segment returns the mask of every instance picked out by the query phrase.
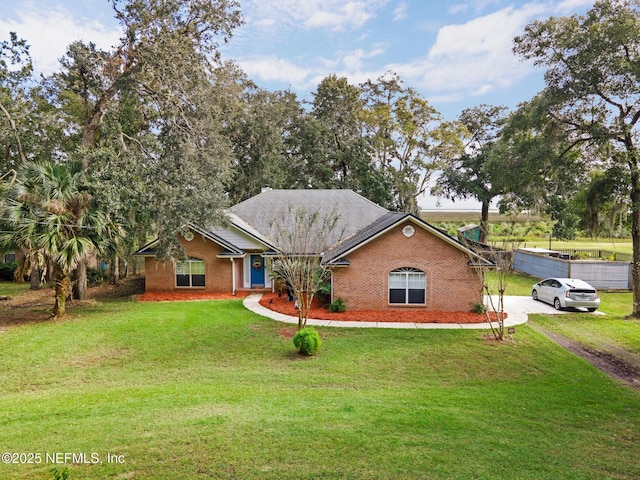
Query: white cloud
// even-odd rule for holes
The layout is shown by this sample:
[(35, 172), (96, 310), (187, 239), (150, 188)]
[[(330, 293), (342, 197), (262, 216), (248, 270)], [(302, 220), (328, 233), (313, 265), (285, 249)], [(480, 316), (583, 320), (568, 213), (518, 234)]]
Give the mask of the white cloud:
[(394, 21), (398, 21), (403, 20), (407, 18), (407, 7), (406, 3), (402, 2), (394, 9)]
[(270, 56), (240, 61), (239, 63), (243, 70), (251, 77), (255, 77), (268, 82), (287, 82), (297, 87), (305, 85), (308, 81), (309, 77), (313, 74), (313, 71), (307, 68), (297, 66), (288, 60), (276, 57), (274, 54)]
[(389, 0), (353, 0), (349, 1), (341, 0), (252, 0), (246, 2), (243, 6), (249, 24), (253, 24), (257, 27), (273, 26), (279, 29), (284, 28), (326, 29), (333, 30), (359, 29), (376, 15), (377, 11), (386, 4)]
[(461, 13), (466, 13), (470, 7), (466, 4), (455, 4), (450, 6), (447, 10), (448, 14), (455, 15)]
[(363, 66), (363, 60), (376, 57), (384, 53), (384, 49), (380, 46), (376, 46), (374, 45), (371, 51), (366, 51), (362, 49), (357, 49), (345, 54), (340, 61), (346, 70), (346, 71), (353, 72), (362, 70)]
[(309, 92), (315, 89), (322, 79), (331, 74), (347, 78), (352, 84), (358, 84), (370, 79), (374, 79), (383, 74), (385, 70), (371, 71), (364, 70), (364, 60), (376, 57), (384, 53), (383, 45), (376, 44), (369, 50), (359, 49), (337, 53), (335, 58), (330, 59), (324, 58), (316, 58), (310, 67), (300, 66), (289, 60), (273, 55), (242, 60), (238, 62), (241, 67), (250, 77), (260, 81), (285, 83), (297, 90)]
[(564, 14), (568, 12), (574, 12), (589, 7), (593, 7), (594, 1), (592, 0), (563, 0), (557, 5), (556, 10), (559, 14)]
[(109, 49), (118, 42), (119, 31), (108, 27), (96, 21), (85, 18), (79, 18), (73, 15), (63, 7), (59, 6), (46, 9), (37, 9), (32, 5), (26, 4), (14, 19), (0, 19), (0, 38), (8, 38), (10, 32), (16, 32), (19, 38), (24, 38), (31, 47), (30, 52), (34, 62), (35, 69), (40, 73), (49, 74), (58, 70), (59, 66), (58, 60), (65, 54), (66, 48), (71, 42), (79, 40), (91, 41), (102, 49)]
[(466, 23), (441, 27), (434, 43), (426, 57), (403, 64), (391, 64), (388, 68), (398, 73), (408, 84), (420, 87), (440, 99), (459, 100), (465, 97), (479, 96), (496, 90), (509, 88), (531, 73), (531, 65), (519, 61), (512, 53), (513, 38), (518, 35), (529, 21), (546, 12), (543, 4), (529, 3), (518, 9), (509, 7), (484, 16), (478, 17)]
[[(304, 59), (304, 66), (296, 64), (297, 60), (286, 60), (274, 56), (242, 63), (248, 74), (267, 81), (280, 80), (301, 89), (311, 89), (317, 86), (317, 80), (331, 73), (347, 77), (353, 84), (376, 78), (386, 71), (393, 71), (399, 74), (406, 84), (421, 89), (431, 101), (456, 101), (510, 88), (528, 76), (532, 70), (531, 64), (520, 62), (512, 52), (513, 38), (521, 33), (525, 25), (535, 18), (547, 16), (561, 8), (573, 8), (577, 5), (584, 5), (588, 0), (564, 0), (562, 4), (531, 2), (518, 7), (508, 7), (473, 19), (463, 24), (453, 24), (440, 27), (434, 43), (426, 55), (404, 63), (373, 64), (369, 60), (387, 53), (381, 44), (336, 53), (334, 58)], [(321, 4), (315, 0), (306, 2), (294, 2), (297, 6), (297, 13), (292, 11), (289, 18), (298, 18), (316, 12), (314, 24), (337, 25), (330, 22), (329, 17), (318, 14), (329, 4), (336, 4), (331, 0)], [(486, 8), (493, 0), (476, 2), (468, 7), (475, 9)]]
[(541, 8), (537, 8), (532, 4), (530, 4), (519, 10), (509, 7), (488, 15), (476, 18), (462, 25), (449, 25), (441, 28), (439, 32), (434, 45), (429, 53), (429, 59), (433, 60), (460, 57), (467, 58), (478, 55), (510, 52), (513, 38), (521, 32), (524, 25), (537, 13), (541, 12)]

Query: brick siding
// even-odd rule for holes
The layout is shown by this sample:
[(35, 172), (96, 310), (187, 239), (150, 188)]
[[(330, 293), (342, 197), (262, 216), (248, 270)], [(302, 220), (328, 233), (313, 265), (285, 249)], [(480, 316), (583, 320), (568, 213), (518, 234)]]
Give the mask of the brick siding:
[[(145, 257), (145, 291), (173, 291), (196, 290), (212, 292), (232, 292), (232, 272), (231, 261), (227, 258), (216, 258), (222, 249), (219, 245), (196, 234), (193, 240), (189, 241), (181, 239), (182, 245), (186, 252), (187, 256), (205, 261), (205, 287), (176, 287), (175, 270), (173, 261), (161, 262), (152, 257)], [(243, 263), (240, 259), (234, 263)]]
[[(468, 311), (473, 304), (481, 301), (481, 282), (475, 270), (468, 266), (469, 258), (458, 249), (417, 225), (412, 225), (415, 229), (414, 235), (408, 238), (402, 233), (402, 229), (412, 222), (407, 222), (397, 226), (391, 230), (348, 255), (349, 266), (335, 269), (333, 275), (333, 299), (342, 298), (349, 309), (358, 310), (365, 309), (380, 310), (400, 308), (418, 308), (437, 311)], [(401, 305), (388, 303), (388, 276), (391, 271), (403, 267), (414, 267), (426, 273), (426, 305)]]

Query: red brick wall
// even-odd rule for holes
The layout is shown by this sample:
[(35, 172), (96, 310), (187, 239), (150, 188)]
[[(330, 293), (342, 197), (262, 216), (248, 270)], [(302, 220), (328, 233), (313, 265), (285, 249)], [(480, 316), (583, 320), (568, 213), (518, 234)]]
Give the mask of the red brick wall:
[(188, 257), (199, 258), (205, 262), (205, 288), (194, 288), (176, 287), (174, 263), (170, 261), (164, 262), (158, 262), (155, 258), (149, 257), (145, 258), (145, 281), (146, 291), (174, 291), (195, 290), (215, 292), (232, 292), (232, 270), (231, 261), (227, 258), (220, 259), (216, 257), (222, 249), (219, 245), (196, 234), (193, 240), (189, 242), (180, 239)]
[[(342, 298), (350, 310), (368, 309), (381, 310), (393, 308), (419, 308), (438, 311), (469, 311), (473, 303), (481, 302), (481, 283), (476, 272), (468, 264), (469, 258), (458, 249), (418, 226), (414, 224), (415, 232), (409, 239), (403, 235), (402, 230), (410, 221), (397, 226), (382, 236), (368, 243), (346, 257), (351, 264), (347, 267), (335, 268), (333, 276), (333, 299)], [(401, 267), (414, 267), (426, 273), (426, 305), (388, 305), (388, 273)]]

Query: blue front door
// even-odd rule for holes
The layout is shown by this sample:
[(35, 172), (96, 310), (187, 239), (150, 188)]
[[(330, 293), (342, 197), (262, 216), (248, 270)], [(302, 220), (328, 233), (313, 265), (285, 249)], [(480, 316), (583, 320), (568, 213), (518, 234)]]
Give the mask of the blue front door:
[(259, 255), (251, 255), (250, 259), (251, 263), (251, 287), (264, 287), (265, 283), (265, 272), (264, 259)]

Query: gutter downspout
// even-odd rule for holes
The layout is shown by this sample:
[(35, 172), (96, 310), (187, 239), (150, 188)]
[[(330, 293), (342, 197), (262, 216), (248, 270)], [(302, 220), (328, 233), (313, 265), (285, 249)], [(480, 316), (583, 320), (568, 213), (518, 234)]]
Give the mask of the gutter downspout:
[(236, 294), (236, 282), (235, 265), (234, 258), (232, 257), (229, 259), (231, 260), (232, 270), (232, 295), (235, 296)]

